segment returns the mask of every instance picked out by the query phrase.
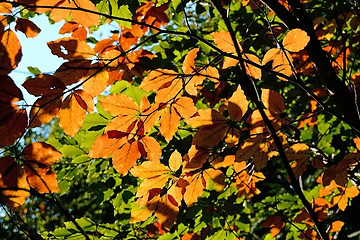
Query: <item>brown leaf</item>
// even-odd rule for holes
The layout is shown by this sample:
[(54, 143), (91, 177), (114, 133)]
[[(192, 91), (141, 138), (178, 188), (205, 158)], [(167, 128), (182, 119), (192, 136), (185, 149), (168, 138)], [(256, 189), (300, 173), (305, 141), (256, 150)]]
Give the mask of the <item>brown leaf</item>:
[(61, 38), (57, 40), (48, 42), (47, 44), (53, 54), (59, 57), (70, 60), (82, 59), (86, 59), (91, 58), (95, 56), (95, 53), (93, 49), (84, 41), (82, 41), (76, 38), (70, 37), (64, 37), (66, 38)]
[(31, 21), (27, 19), (19, 18), (17, 18), (16, 23), (15, 30), (23, 32), (27, 38), (33, 38), (37, 36), (40, 32), (41, 30), (38, 26)]
[(58, 78), (52, 75), (44, 74), (40, 74), (33, 78), (27, 80), (22, 84), (25, 89), (31, 94), (35, 96), (54, 96), (56, 97), (62, 94), (66, 87), (65, 86)]
[(78, 59), (76, 60), (71, 60), (64, 63), (57, 69), (53, 76), (55, 76), (56, 77), (66, 85), (70, 85), (80, 81), (84, 76), (86, 76), (91, 66), (91, 60), (82, 59)]

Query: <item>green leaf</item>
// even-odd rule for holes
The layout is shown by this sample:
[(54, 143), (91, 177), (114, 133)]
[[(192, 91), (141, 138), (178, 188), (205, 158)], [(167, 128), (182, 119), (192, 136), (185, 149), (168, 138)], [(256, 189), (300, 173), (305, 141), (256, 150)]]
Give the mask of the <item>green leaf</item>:
[(78, 156), (72, 160), (72, 163), (76, 164), (80, 164), (86, 162), (87, 162), (91, 159), (86, 155), (82, 155)]
[(73, 158), (77, 156), (82, 155), (84, 152), (82, 150), (75, 146), (71, 145), (65, 145), (59, 150), (63, 155), (64, 157)]

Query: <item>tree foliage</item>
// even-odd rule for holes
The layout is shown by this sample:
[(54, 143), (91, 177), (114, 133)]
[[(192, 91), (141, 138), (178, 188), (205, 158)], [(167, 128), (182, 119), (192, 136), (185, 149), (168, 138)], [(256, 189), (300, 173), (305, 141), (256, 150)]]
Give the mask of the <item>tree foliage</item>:
[[(0, 76), (0, 143), (1, 147), (0, 170), (1, 236), (19, 239), (280, 239), (346, 239), (359, 238), (359, 227), (356, 223), (359, 209), (360, 123), (359, 92), (359, 1), (265, 0), (153, 1), (149, 0), (127, 1), (103, 0), (6, 0), (0, 2)], [(64, 36), (47, 43), (50, 52), (64, 61), (53, 73), (43, 73), (34, 66), (28, 66), (32, 74), (20, 85), (11, 78), (22, 57), (22, 47), (17, 35), (24, 34), (28, 38), (36, 38), (41, 30), (33, 20), (33, 16), (45, 14), (51, 24), (57, 22), (63, 24), (59, 32)], [(24, 98), (23, 90), (32, 95), (33, 101)], [(108, 37), (97, 35), (97, 31), (106, 31)]]

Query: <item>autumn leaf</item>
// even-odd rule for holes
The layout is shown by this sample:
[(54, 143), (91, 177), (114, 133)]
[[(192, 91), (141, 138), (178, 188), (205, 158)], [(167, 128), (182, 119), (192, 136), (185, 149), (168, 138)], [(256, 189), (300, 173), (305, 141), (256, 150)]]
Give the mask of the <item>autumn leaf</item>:
[(56, 77), (51, 75), (45, 74), (40, 74), (33, 78), (29, 79), (22, 84), (25, 89), (31, 94), (38, 97), (40, 96), (57, 97), (62, 94), (66, 87), (65, 86), (62, 81), (61, 81)]
[(62, 157), (62, 154), (58, 152), (55, 148), (50, 145), (43, 142), (35, 142), (26, 146), (22, 152), (22, 155), (26, 161), (33, 161), (40, 164), (47, 165), (49, 165), (48, 166), (53, 164)]
[(359, 195), (359, 191), (357, 187), (356, 186), (352, 186), (348, 188), (345, 188), (339, 192), (341, 193), (337, 195), (332, 198), (332, 202), (334, 205), (337, 204), (340, 210), (345, 211), (345, 210), (348, 205), (348, 203), (349, 199), (353, 198)]
[(16, 102), (23, 100), (23, 96), (20, 90), (9, 76), (4, 75), (1, 76), (0, 97), (0, 134), (5, 137), (0, 138), (0, 146), (5, 146), (13, 144), (17, 138), (19, 138), (24, 132), (28, 124), (28, 119), (27, 114), (25, 109), (20, 109)]
[(306, 32), (300, 29), (296, 28), (289, 31), (284, 38), (282, 43), (285, 49), (291, 52), (298, 52), (305, 48), (309, 41), (310, 41), (310, 37), (308, 36)]
[(139, 87), (140, 88), (146, 91), (155, 91), (159, 90), (159, 89), (171, 84), (178, 76), (178, 75), (179, 74), (174, 71), (165, 69), (159, 69), (151, 71), (145, 78), (144, 78)]
[(35, 24), (31, 21), (27, 19), (18, 18), (16, 21), (16, 23), (15, 30), (23, 32), (27, 38), (33, 38), (37, 36), (40, 33), (41, 29)]
[(274, 237), (278, 234), (280, 233), (281, 229), (285, 227), (285, 223), (280, 216), (274, 215), (269, 217), (261, 224), (263, 228), (271, 228), (270, 231), (272, 237)]
[(89, 70), (86, 75), (82, 78), (83, 82), (83, 89), (93, 97), (97, 97), (98, 96), (110, 85), (109, 80), (109, 73), (105, 70), (101, 64), (94, 64), (89, 67), (94, 69)]
[(186, 120), (190, 118), (191, 116), (197, 112), (197, 110), (193, 103), (192, 99), (191, 99), (187, 97), (183, 97), (176, 99), (173, 103), (166, 105), (165, 111), (160, 120), (160, 131), (167, 141), (170, 141), (177, 130), (180, 124), (180, 119), (183, 118)]
[(138, 148), (138, 145), (136, 141), (126, 141), (120, 148), (115, 151), (114, 151), (112, 160), (115, 170), (123, 176), (127, 174), (130, 169), (134, 166), (135, 166), (136, 162), (141, 156), (141, 154)]
[(30, 194), (30, 188), (28, 183), (26, 179), (26, 175), (23, 168), (17, 165), (12, 157), (7, 156), (0, 158), (0, 186), (1, 190), (0, 191), (3, 198), (7, 205), (13, 209), (15, 209), (24, 204), (26, 199)]
[(9, 73), (16, 68), (20, 61), (22, 57), (22, 52), (20, 43), (16, 35), (11, 29), (8, 29), (0, 35), (1, 39), (0, 44), (0, 50), (1, 54), (0, 63), (0, 73), (1, 75), (5, 75)]
[(98, 136), (95, 141), (92, 145), (91, 147), (88, 155), (93, 158), (101, 158), (99, 157), (107, 158), (123, 145), (125, 144), (126, 140), (126, 138), (111, 138), (108, 133), (105, 133), (105, 134)]
[(229, 128), (226, 118), (221, 114), (217, 111), (212, 109), (202, 109), (198, 111), (199, 115), (189, 119), (187, 122), (191, 127), (195, 128), (199, 128), (199, 129), (194, 136), (193, 140), (193, 144), (194, 144), (200, 147), (213, 147), (219, 143), (226, 135)]
[(62, 101), (62, 97), (55, 98), (53, 97), (42, 97), (38, 99), (37, 99), (33, 105), (30, 111), (30, 118), (29, 116), (30, 122), (30, 127), (38, 127), (46, 123), (49, 123), (56, 114), (58, 113), (61, 106)]
[[(58, 22), (68, 18), (70, 14), (73, 20), (77, 22), (86, 27), (90, 27), (91, 25), (95, 25), (95, 26), (99, 25), (99, 17), (97, 13), (97, 10), (93, 3), (89, 0), (76, 0), (70, 1), (48, 0), (42, 0), (32, 1), (22, 0), (18, 0), (17, 2), (25, 4), (33, 5), (34, 7), (30, 9), (41, 14), (51, 10), (50, 17), (53, 21)], [(49, 8), (40, 7), (36, 8), (36, 6), (49, 6)], [(79, 9), (87, 9), (89, 11), (83, 11)], [(59, 6), (61, 8), (55, 8)]]
[(248, 103), (245, 95), (239, 84), (237, 89), (229, 99), (228, 102), (228, 110), (230, 118), (234, 121), (240, 121), (243, 116), (247, 110), (248, 108)]
[[(228, 53), (232, 53), (233, 55), (238, 56), (234, 43), (229, 32), (222, 31), (218, 32), (210, 33), (213, 38), (216, 45), (223, 51)], [(247, 74), (252, 77), (256, 79), (261, 79), (261, 69), (254, 66), (246, 62), (245, 65)], [(223, 64), (223, 68), (227, 68), (232, 67), (238, 64), (239, 61), (236, 59), (227, 57), (224, 62)], [(240, 56), (243, 58), (259, 65), (261, 65), (260, 61), (258, 57), (252, 54), (248, 54), (244, 53), (243, 52), (244, 56)], [(239, 42), (237, 42), (239, 48), (241, 52), (243, 51), (241, 46)]]
[[(288, 76), (292, 76), (292, 69), (293, 59), (290, 54), (282, 49), (278, 48), (273, 48), (268, 50), (264, 56), (262, 63), (264, 66), (268, 61), (273, 61), (272, 66), (273, 70), (284, 74)], [(292, 52), (298, 52), (305, 48), (310, 39), (306, 32), (300, 29), (293, 29), (287, 33), (283, 40), (282, 44), (285, 50)], [(279, 79), (285, 80), (283, 77)]]
[(24, 148), (22, 154), (25, 160), (25, 164), (24, 168), (27, 175), (27, 180), (30, 186), (36, 189), (40, 193), (58, 192), (60, 190), (58, 184), (55, 172), (52, 171), (51, 166), (53, 164), (63, 156), (53, 147), (43, 142), (34, 142)]
[(48, 42), (47, 44), (53, 54), (57, 56), (68, 60), (85, 59), (91, 58), (95, 56), (95, 53), (93, 49), (84, 41), (82, 41), (77, 38), (69, 37), (64, 37), (66, 38), (61, 38), (57, 40)]
[(91, 60), (81, 59), (77, 59), (79, 60), (71, 60), (63, 63), (56, 71), (52, 76), (56, 77), (66, 85), (70, 85), (78, 82), (84, 77), (88, 74), (89, 70), (91, 67)]
[(235, 162), (234, 166), (234, 170), (236, 173), (236, 181), (234, 185), (238, 188), (238, 194), (239, 196), (244, 195), (248, 199), (252, 198), (255, 195), (260, 194), (261, 191), (255, 186), (256, 182), (260, 181), (265, 180), (265, 176), (260, 172), (255, 172), (251, 174), (248, 172), (247, 167), (247, 163), (244, 161), (240, 162)]
[[(67, 96), (61, 105), (61, 107), (57, 115), (59, 119), (59, 125), (64, 129), (65, 133), (71, 137), (73, 137), (78, 131), (81, 127), (86, 114), (86, 112), (80, 104), (84, 102), (80, 100), (80, 103), (79, 102), (76, 97), (75, 93), (74, 93)], [(86, 109), (86, 104), (85, 107)]]

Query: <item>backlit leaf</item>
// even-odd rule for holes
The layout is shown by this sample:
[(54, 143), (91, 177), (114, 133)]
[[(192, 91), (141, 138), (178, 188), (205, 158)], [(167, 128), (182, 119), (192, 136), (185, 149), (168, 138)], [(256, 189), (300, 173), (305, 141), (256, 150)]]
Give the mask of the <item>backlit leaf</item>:
[(84, 41), (82, 41), (76, 38), (68, 37), (64, 37), (66, 38), (61, 38), (57, 40), (48, 42), (47, 44), (53, 54), (68, 60), (83, 59), (91, 58), (95, 56), (95, 53), (93, 49)]
[(5, 75), (9, 73), (16, 68), (21, 59), (22, 55), (22, 52), (20, 43), (15, 33), (10, 29), (8, 29), (1, 35), (0, 36), (1, 37), (0, 48), (1, 55), (0, 62), (0, 73), (1, 75)]
[(16, 21), (15, 31), (20, 31), (24, 33), (26, 37), (31, 38), (35, 37), (40, 33), (41, 29), (35, 24), (31, 21), (27, 19), (18, 18)]
[(86, 110), (84, 110), (82, 106), (79, 103), (74, 95), (75, 94), (71, 94), (67, 96), (62, 104), (60, 109), (57, 115), (58, 115), (59, 121), (59, 125), (64, 129), (65, 133), (72, 137), (76, 134), (81, 127), (86, 114)]
[(291, 52), (298, 52), (305, 48), (308, 43), (310, 39), (306, 32), (300, 29), (291, 29), (286, 35), (283, 40), (283, 44), (284, 48)]
[(230, 118), (234, 121), (240, 121), (243, 115), (244, 115), (248, 108), (248, 102), (244, 93), (240, 86), (240, 84), (237, 89), (233, 94), (232, 96), (228, 101), (228, 109)]
[(47, 165), (51, 165), (53, 164), (62, 157), (62, 154), (57, 151), (54, 147), (46, 143), (42, 142), (35, 142), (26, 146), (22, 152), (23, 157), (28, 161), (36, 162), (37, 163)]

